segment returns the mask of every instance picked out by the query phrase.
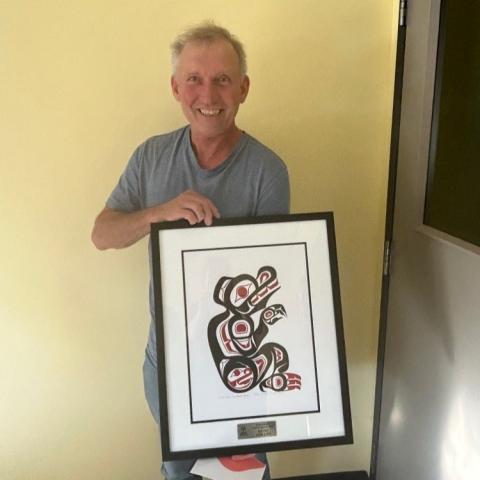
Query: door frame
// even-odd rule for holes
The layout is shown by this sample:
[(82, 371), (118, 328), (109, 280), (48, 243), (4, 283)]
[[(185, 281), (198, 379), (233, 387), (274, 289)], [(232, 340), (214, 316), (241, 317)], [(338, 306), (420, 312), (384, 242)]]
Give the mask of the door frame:
[(391, 134), (387, 193), (383, 261), (381, 296), (377, 356), (372, 439), (370, 469), (370, 479), (375, 480), (377, 463), (382, 399), (385, 355), (390, 269), (390, 263), (393, 235), (393, 227), (398, 159), (400, 133), (401, 111), (403, 84), (405, 50), (407, 29), (406, 22), (406, 15), (407, 1), (400, 0), (397, 40), (393, 100)]

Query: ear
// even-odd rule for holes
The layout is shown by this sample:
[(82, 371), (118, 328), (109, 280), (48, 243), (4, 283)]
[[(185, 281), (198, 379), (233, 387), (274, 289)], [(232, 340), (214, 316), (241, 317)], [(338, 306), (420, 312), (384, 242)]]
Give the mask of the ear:
[(215, 302), (219, 304), (224, 306), (225, 305), (224, 300), (225, 302), (225, 289), (232, 279), (231, 277), (221, 277), (218, 281), (214, 290), (214, 292), (213, 297)]
[(178, 102), (179, 99), (179, 86), (177, 80), (176, 80), (174, 75), (172, 75), (170, 80), (171, 84), (171, 87), (173, 95)]
[(249, 75), (244, 75), (243, 79), (241, 83), (240, 90), (241, 88), (241, 96), (240, 103), (242, 103), (246, 100), (248, 93), (250, 84), (250, 80), (248, 76)]

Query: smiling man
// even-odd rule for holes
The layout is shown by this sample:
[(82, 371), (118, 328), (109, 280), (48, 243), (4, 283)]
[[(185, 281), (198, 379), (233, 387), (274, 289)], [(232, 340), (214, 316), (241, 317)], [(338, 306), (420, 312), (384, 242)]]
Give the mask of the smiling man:
[(232, 150), (242, 135), (235, 123), (235, 118), (240, 104), (244, 102), (247, 96), (249, 87), (249, 79), (232, 44), (226, 40), (220, 39), (210, 43), (195, 41), (189, 42), (181, 48), (178, 40), (174, 45), (175, 50), (174, 65), (175, 72), (171, 80), (173, 94), (180, 103), (185, 116), (190, 123), (191, 139), (201, 168), (211, 169), (221, 164)]
[[(122, 248), (132, 245), (149, 233), (151, 223), (184, 219), (192, 225), (201, 222), (210, 226), (215, 218), (252, 216), (289, 213), (289, 183), (287, 168), (277, 155), (238, 127), (235, 120), (240, 105), (246, 100), (250, 84), (247, 74), (246, 57), (242, 44), (225, 29), (211, 22), (205, 22), (184, 32), (172, 43), (172, 66), (171, 89), (188, 122), (187, 126), (172, 132), (150, 138), (137, 148), (100, 214), (96, 218), (92, 234), (92, 241), (98, 249)], [(152, 319), (143, 370), (146, 397), (153, 416), (159, 422), (156, 343), (153, 315), (154, 310), (152, 286), (150, 284), (150, 308)], [(197, 478), (188, 472), (195, 461), (164, 462), (162, 471), (166, 479), (184, 479)], [(264, 478), (269, 478), (268, 465)]]

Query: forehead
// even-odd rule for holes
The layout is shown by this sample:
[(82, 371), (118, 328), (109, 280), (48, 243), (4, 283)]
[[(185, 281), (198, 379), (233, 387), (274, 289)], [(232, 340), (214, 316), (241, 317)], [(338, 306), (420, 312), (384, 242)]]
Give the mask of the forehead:
[(228, 41), (221, 39), (210, 41), (200, 41), (188, 42), (182, 50), (178, 58), (178, 68), (190, 70), (193, 69), (197, 70), (240, 70), (240, 62), (237, 54), (234, 48)]

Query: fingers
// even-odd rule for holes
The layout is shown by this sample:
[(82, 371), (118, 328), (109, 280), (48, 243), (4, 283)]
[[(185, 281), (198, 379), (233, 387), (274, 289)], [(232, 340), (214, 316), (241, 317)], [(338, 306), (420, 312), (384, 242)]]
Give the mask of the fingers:
[(203, 221), (207, 225), (211, 225), (214, 218), (219, 218), (220, 214), (217, 208), (210, 199), (196, 192), (188, 190), (163, 205), (163, 213), (164, 219), (170, 221), (184, 219), (188, 221), (190, 225), (194, 225)]
[(217, 208), (210, 199), (196, 192), (192, 191), (188, 191), (184, 193), (187, 208), (189, 208), (194, 211), (198, 222), (204, 221), (205, 225), (211, 225), (214, 218), (219, 218), (220, 216), (219, 212)]
[(189, 210), (194, 213), (194, 217), (185, 212), (187, 219), (191, 224), (198, 223), (203, 221), (206, 225), (211, 225), (214, 218), (219, 218), (220, 216), (219, 211), (210, 199), (194, 191), (187, 191), (180, 195), (178, 198), (180, 204), (184, 210)]

